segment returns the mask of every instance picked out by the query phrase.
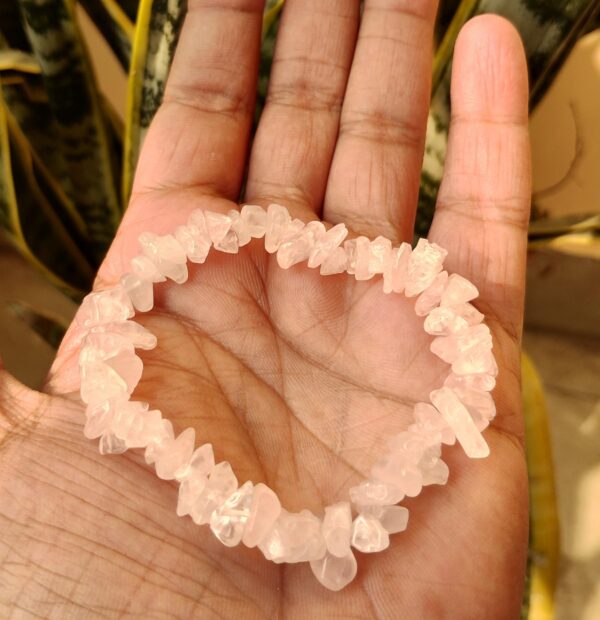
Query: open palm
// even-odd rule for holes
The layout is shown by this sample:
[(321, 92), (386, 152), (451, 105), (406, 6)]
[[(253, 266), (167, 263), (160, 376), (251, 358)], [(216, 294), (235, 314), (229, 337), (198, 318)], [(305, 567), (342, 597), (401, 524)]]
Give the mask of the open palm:
[[(430, 237), (448, 250), (447, 268), (471, 279), (482, 292), (478, 305), (488, 316), (500, 370), (495, 396), (499, 415), (486, 434), (492, 456), (484, 461), (469, 461), (457, 445), (444, 451), (451, 473), (446, 487), (428, 487), (418, 498), (404, 502), (411, 514), (408, 531), (393, 537), (391, 547), (380, 555), (359, 557), (359, 577), (340, 594), (324, 590), (304, 565), (273, 565), (255, 549), (222, 547), (207, 530), (175, 515), (176, 487), (158, 480), (137, 453), (101, 458), (81, 434), (84, 407), (77, 401), (77, 326), (70, 329), (55, 362), (45, 394), (30, 392), (0, 373), (0, 611), (53, 617), (350, 618), (509, 618), (517, 613), (522, 589), (527, 526), (526, 480), (519, 392), (519, 356), (529, 188), (526, 73), (519, 40), (512, 28), (500, 18), (482, 17), (466, 25), (456, 46), (452, 92), (453, 118), (445, 176)], [(447, 368), (434, 357), (411, 299), (381, 293), (381, 281), (357, 282), (345, 275), (322, 277), (302, 264), (284, 272), (256, 241), (237, 255), (211, 254), (205, 265), (192, 267), (187, 285), (157, 285), (156, 308), (141, 320), (158, 336), (160, 346), (144, 355), (145, 372), (135, 396), (162, 410), (180, 430), (193, 425), (200, 440), (214, 443), (217, 459), (231, 461), (239, 480), (263, 481), (276, 490), (288, 511), (308, 508), (319, 515), (323, 506), (346, 497), (348, 487), (366, 475), (389, 434), (407, 426), (413, 405), (441, 384)], [(280, 29), (268, 100), (251, 150), (244, 202), (285, 204), (297, 218), (345, 222), (353, 233), (411, 241), (427, 111), (435, 1), (367, 0), (359, 29), (359, 2), (288, 0)], [(115, 282), (138, 251), (137, 237), (142, 231), (171, 232), (195, 208), (227, 212), (238, 198), (248, 157), (262, 10), (259, 0), (193, 1), (190, 7), (164, 100), (145, 141), (130, 207), (98, 277), (99, 288)]]

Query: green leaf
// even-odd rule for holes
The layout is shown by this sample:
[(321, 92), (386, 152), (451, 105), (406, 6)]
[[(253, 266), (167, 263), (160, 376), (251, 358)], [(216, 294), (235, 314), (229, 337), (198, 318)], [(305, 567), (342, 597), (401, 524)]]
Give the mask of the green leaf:
[(105, 120), (102, 115), (97, 90), (83, 45), (67, 0), (18, 0), (31, 46), (42, 69), (49, 105), (56, 123), (58, 138), (57, 148), (62, 152), (73, 192), (73, 199), (85, 223), (94, 255), (99, 259), (103, 256), (115, 233), (121, 212), (117, 198), (114, 170)]
[[(433, 63), (432, 76), (432, 93), (436, 92), (442, 77), (451, 60), (455, 43), (460, 30), (464, 24), (475, 12), (481, 0), (462, 0), (455, 8), (452, 18), (446, 29), (441, 33), (442, 37), (435, 54)], [(446, 14), (446, 18), (450, 16)]]
[(41, 73), (41, 68), (36, 58), (32, 54), (16, 49), (6, 48), (8, 49), (0, 49), (0, 72), (11, 71), (15, 71), (25, 73), (36, 74), (36, 75)]
[(139, 7), (129, 77), (129, 82), (122, 184), (123, 204), (127, 204), (131, 190), (133, 176), (146, 133), (152, 119), (162, 101), (165, 86), (187, 7), (187, 0), (141, 0)]
[(78, 0), (105, 39), (119, 61), (125, 70), (129, 69), (134, 31), (134, 24), (116, 0)]
[(0, 30), (3, 47), (7, 47), (27, 52), (31, 51), (30, 45), (24, 30), (17, 2), (17, 0), (0, 0)]
[(268, 34), (274, 23), (279, 17), (284, 4), (286, 0), (267, 0), (264, 11), (262, 35), (264, 39)]
[(261, 52), (261, 60), (260, 60), (254, 120), (254, 130), (257, 126), (265, 103), (274, 53), (276, 37), (278, 32), (281, 12), (284, 4), (284, 0), (272, 0), (266, 5), (263, 21)]
[[(59, 141), (58, 129), (47, 100), (40, 100), (34, 93), (33, 85), (41, 86), (37, 78), (30, 78), (3, 85), (3, 92), (5, 103), (30, 144), (32, 149), (37, 153), (52, 175), (56, 183), (62, 187), (63, 193), (67, 195), (72, 204), (75, 198), (68, 173), (67, 166), (61, 150), (56, 148)], [(85, 223), (82, 230), (86, 230)]]
[[(89, 263), (95, 264), (89, 241), (85, 224), (73, 203), (65, 192), (62, 186), (51, 170), (47, 167), (46, 163), (52, 162), (56, 165), (57, 158), (43, 159), (39, 151), (24, 132), (22, 126), (14, 115), (10, 106), (6, 105), (6, 113), (11, 140), (19, 145), (22, 153), (27, 153), (27, 160), (30, 161), (31, 171), (34, 176), (32, 181), (58, 220)], [(3, 94), (10, 90), (11, 86), (3, 88)]]
[[(38, 76), (41, 72), (41, 68), (34, 55), (19, 50), (3, 48), (6, 43), (0, 39), (0, 71), (3, 77), (3, 94), (5, 103), (29, 142), (32, 148), (46, 164), (50, 172), (54, 175), (56, 183), (61, 184), (64, 192), (73, 200), (73, 193), (62, 152), (56, 148), (58, 141), (57, 129), (42, 82)], [(19, 73), (18, 78), (13, 72)]]
[(140, 3), (139, 0), (117, 0), (118, 4), (122, 10), (132, 23), (135, 23), (136, 21), (138, 11), (138, 7)]
[[(532, 109), (541, 99), (556, 76), (572, 48), (580, 36), (586, 33), (598, 17), (600, 10), (600, 1), (578, 0), (548, 2), (548, 0), (522, 0), (538, 24), (537, 28), (529, 30), (519, 29), (524, 39), (529, 63), (531, 89), (530, 90), (530, 105)], [(541, 31), (542, 36), (534, 47), (530, 42), (530, 38)]]
[(47, 196), (53, 194), (45, 183), (44, 174), (37, 167), (26, 140), (8, 111), (2, 98), (0, 89), (0, 224), (7, 230), (10, 238), (23, 255), (59, 287), (73, 296), (90, 286), (93, 272), (87, 260), (73, 241), (73, 231), (67, 230), (56, 213), (56, 207)]

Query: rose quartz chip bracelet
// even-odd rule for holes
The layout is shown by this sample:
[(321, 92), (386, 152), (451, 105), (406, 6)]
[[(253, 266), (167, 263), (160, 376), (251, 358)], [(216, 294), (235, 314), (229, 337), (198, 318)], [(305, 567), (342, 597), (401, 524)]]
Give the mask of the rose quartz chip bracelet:
[[(179, 482), (177, 515), (190, 515), (196, 524), (208, 524), (214, 535), (226, 546), (244, 545), (259, 548), (266, 558), (277, 563), (309, 562), (314, 575), (327, 589), (340, 590), (356, 577), (357, 565), (352, 548), (367, 554), (387, 549), (390, 535), (406, 529), (409, 511), (397, 503), (419, 494), (424, 486), (447, 483), (448, 467), (440, 457), (442, 444), (459, 443), (469, 458), (487, 457), (490, 449), (481, 434), (496, 412), (491, 394), (498, 370), (492, 353), (492, 337), (482, 315), (470, 302), (479, 295), (475, 286), (459, 275), (443, 271), (446, 250), (421, 238), (413, 250), (407, 242), (395, 247), (384, 237), (346, 239), (348, 231), (342, 223), (327, 230), (321, 221), (302, 222), (292, 218), (285, 207), (271, 204), (268, 209), (246, 204), (240, 211), (232, 210), (227, 215), (197, 210), (171, 235), (142, 234), (139, 239), (143, 252), (131, 261), (131, 269), (116, 287), (87, 295), (76, 318), (84, 334), (80, 353), (81, 397), (87, 406), (84, 433), (89, 439), (100, 438), (100, 453), (121, 453), (130, 448), (144, 448), (146, 463), (154, 465), (159, 478)], [(187, 262), (204, 263), (211, 247), (220, 252), (235, 253), (254, 238), (264, 238), (266, 252), (277, 253), (278, 264), (285, 269), (306, 260), (309, 268), (319, 268), (322, 275), (346, 272), (363, 281), (382, 273), (384, 293), (402, 293), (415, 298), (415, 314), (424, 317), (424, 331), (433, 336), (431, 351), (452, 367), (442, 387), (431, 392), (430, 401), (415, 404), (413, 423), (389, 440), (389, 452), (373, 465), (368, 479), (349, 489), (349, 499), (326, 507), (321, 518), (306, 510), (294, 514), (283, 509), (275, 492), (264, 484), (248, 481), (240, 484), (228, 462), (216, 462), (211, 443), (195, 448), (195, 430), (189, 427), (176, 437), (171, 422), (146, 403), (131, 400), (131, 395), (142, 376), (143, 364), (134, 349), (153, 349), (158, 339), (149, 331), (131, 319), (136, 311), (147, 312), (153, 308), (153, 285), (168, 278), (181, 285), (188, 278)]]

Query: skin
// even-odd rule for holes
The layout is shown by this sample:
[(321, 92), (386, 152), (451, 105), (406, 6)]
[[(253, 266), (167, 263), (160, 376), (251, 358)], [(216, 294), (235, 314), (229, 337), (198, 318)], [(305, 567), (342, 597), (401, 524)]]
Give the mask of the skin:
[[(410, 510), (409, 526), (384, 553), (358, 556), (358, 578), (339, 594), (320, 587), (307, 565), (273, 565), (256, 550), (224, 548), (207, 530), (175, 515), (177, 485), (159, 481), (138, 452), (102, 458), (82, 434), (84, 410), (77, 397), (77, 326), (70, 327), (42, 393), (25, 388), (5, 371), (0, 372), (0, 616), (11, 618), (179, 617), (184, 618), (517, 618), (522, 594), (527, 544), (527, 486), (520, 393), (520, 348), (530, 187), (526, 67), (521, 44), (512, 26), (498, 17), (482, 16), (467, 23), (456, 44), (452, 84), (452, 122), (445, 174), (429, 239), (448, 249), (447, 268), (472, 280), (480, 290), (479, 308), (488, 317), (500, 372), (494, 395), (499, 413), (485, 436), (492, 453), (486, 460), (468, 460), (459, 446), (443, 449), (452, 474), (446, 487), (429, 487), (404, 503)], [(113, 284), (138, 250), (136, 238), (141, 231), (170, 232), (196, 207), (222, 212), (234, 207), (249, 158), (245, 201), (265, 206), (274, 201), (288, 206), (296, 217), (346, 223), (354, 233), (411, 241), (427, 113), (435, 1), (367, 0), (360, 29), (357, 1), (288, 0), (284, 11), (268, 100), (255, 140), (249, 145), (262, 10), (259, 0), (192, 1), (163, 103), (145, 140), (131, 204), (97, 279), (97, 290)], [(186, 286), (157, 285), (156, 309), (139, 319), (159, 336), (158, 349), (142, 353), (146, 372), (134, 396), (165, 412), (179, 431), (193, 425), (199, 442), (213, 442), (218, 460), (230, 460), (239, 480), (263, 481), (276, 490), (287, 509), (321, 512), (324, 505), (347, 498), (347, 489), (364, 475), (384, 447), (386, 435), (408, 425), (412, 406), (441, 384), (448, 367), (434, 359), (411, 299), (381, 293), (381, 280), (358, 283), (344, 275), (324, 277), (302, 265), (283, 272), (258, 241), (235, 256), (211, 254), (205, 266), (192, 266)]]

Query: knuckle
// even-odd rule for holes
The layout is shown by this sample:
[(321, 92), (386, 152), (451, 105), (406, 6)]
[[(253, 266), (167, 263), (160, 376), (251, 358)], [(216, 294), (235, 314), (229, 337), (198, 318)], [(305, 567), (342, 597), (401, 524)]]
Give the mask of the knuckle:
[(382, 144), (387, 144), (397, 147), (404, 147), (414, 151), (422, 149), (424, 138), (423, 128), (420, 124), (409, 119), (401, 118), (395, 118), (384, 112), (375, 111), (349, 111), (342, 116), (340, 127), (340, 134), (350, 136), (371, 142)]

